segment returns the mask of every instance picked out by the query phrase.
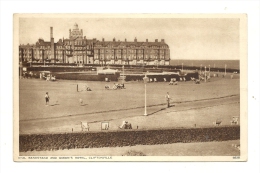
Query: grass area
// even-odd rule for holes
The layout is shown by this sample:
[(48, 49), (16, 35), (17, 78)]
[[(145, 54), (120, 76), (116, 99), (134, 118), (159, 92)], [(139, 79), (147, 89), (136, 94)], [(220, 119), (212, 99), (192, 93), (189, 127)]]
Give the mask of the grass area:
[[(19, 98), (19, 116), (20, 120), (37, 119), (82, 114), (106, 111), (111, 110), (115, 110), (135, 108), (144, 106), (144, 86), (143, 82), (127, 82), (125, 85), (126, 89), (118, 90), (105, 90), (105, 85), (113, 86), (113, 83), (82, 81), (65, 81), (48, 82), (41, 80), (20, 79)], [(153, 105), (166, 104), (165, 96), (166, 92), (169, 92), (172, 99), (171, 101), (176, 103), (180, 102), (216, 98), (231, 95), (239, 95), (239, 79), (212, 78), (211, 82), (205, 83), (202, 82), (200, 85), (196, 85), (192, 82), (181, 82), (176, 86), (172, 86), (165, 82), (151, 83), (147, 84), (147, 106)], [(50, 106), (45, 106), (45, 92), (49, 92), (50, 98)], [(86, 83), (93, 91), (82, 91)], [(83, 99), (83, 104), (79, 104), (79, 99)], [(77, 92), (77, 84), (78, 84), (80, 92)]]
[[(110, 121), (110, 130), (115, 130), (126, 119), (131, 122), (134, 128), (144, 128), (185, 127), (195, 127), (212, 126), (213, 121), (220, 118), (223, 122), (223, 125), (229, 125), (232, 116), (239, 116), (239, 79), (221, 78), (212, 78), (211, 82), (203, 83), (197, 85), (192, 82), (181, 82), (177, 85), (172, 86), (165, 82), (147, 83), (147, 111), (149, 116), (143, 116), (144, 110), (144, 86), (143, 82), (129, 82), (125, 83), (126, 89), (116, 90), (105, 90), (105, 85), (113, 85), (113, 83), (108, 82), (70, 81), (62, 80), (54, 82), (48, 82), (36, 79), (24, 79), (20, 80), (19, 118), (20, 120), (20, 133), (66, 132), (74, 130), (75, 131), (80, 131), (80, 121), (85, 121), (90, 122), (91, 130), (100, 130), (100, 122), (105, 121)], [(168, 90), (172, 99), (171, 102), (176, 106), (165, 109), (166, 105), (165, 95)], [(50, 97), (50, 106), (45, 106), (44, 95), (48, 90)], [(92, 91), (83, 91), (86, 84), (91, 87)], [(83, 104), (79, 104), (79, 99), (83, 99)], [(80, 92), (77, 92), (77, 84)]]

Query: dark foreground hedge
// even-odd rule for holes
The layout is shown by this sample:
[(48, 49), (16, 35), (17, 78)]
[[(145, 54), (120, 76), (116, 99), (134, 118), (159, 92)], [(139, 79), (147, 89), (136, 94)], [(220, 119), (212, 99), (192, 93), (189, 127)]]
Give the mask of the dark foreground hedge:
[(19, 151), (21, 152), (37, 150), (37, 151), (52, 150), (58, 150), (80, 148), (90, 148), (113, 147), (118, 147), (140, 145), (152, 145), (161, 144), (182, 143), (201, 142), (218, 141), (235, 140), (240, 139), (240, 126), (224, 126), (222, 127), (203, 128), (181, 129), (168, 129), (146, 130), (113, 131), (99, 132), (66, 133), (60, 134), (43, 134), (21, 135), (19, 137)]

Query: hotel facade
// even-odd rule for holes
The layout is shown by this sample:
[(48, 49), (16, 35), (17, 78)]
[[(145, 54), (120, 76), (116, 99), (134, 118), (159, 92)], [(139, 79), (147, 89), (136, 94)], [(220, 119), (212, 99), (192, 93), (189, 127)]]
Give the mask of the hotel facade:
[(135, 37), (134, 41), (127, 41), (126, 39), (123, 41), (116, 41), (115, 37), (112, 41), (105, 41), (104, 37), (101, 41), (94, 38), (92, 39), (86, 39), (86, 36), (83, 36), (83, 30), (78, 28), (78, 24), (75, 24), (73, 30), (69, 29), (69, 38), (65, 39), (59, 39), (55, 44), (53, 36), (53, 29), (54, 28), (50, 27), (50, 41), (45, 41), (40, 38), (35, 44), (19, 45), (19, 58), (20, 62), (43, 63), (52, 63), (80, 64), (88, 65), (94, 64), (109, 65), (107, 64), (130, 65), (170, 65), (170, 50), (164, 39), (161, 39), (159, 42), (157, 38), (154, 42), (149, 42), (147, 38), (145, 42), (139, 42)]

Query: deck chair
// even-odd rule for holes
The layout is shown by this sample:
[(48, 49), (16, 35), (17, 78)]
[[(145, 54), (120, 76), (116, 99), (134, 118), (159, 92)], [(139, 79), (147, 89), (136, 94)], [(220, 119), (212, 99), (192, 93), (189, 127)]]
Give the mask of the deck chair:
[(154, 78), (154, 82), (157, 82), (157, 80), (158, 79)]
[(182, 81), (183, 80), (180, 76), (180, 81)]
[(101, 130), (108, 130), (109, 128), (109, 122), (101, 122)]
[(89, 127), (88, 122), (81, 122), (81, 128), (83, 132), (86, 128), (87, 131), (89, 131)]
[(150, 78), (150, 82), (153, 82), (153, 80), (154, 79)]
[(166, 82), (167, 82), (166, 78), (163, 78), (165, 83)]

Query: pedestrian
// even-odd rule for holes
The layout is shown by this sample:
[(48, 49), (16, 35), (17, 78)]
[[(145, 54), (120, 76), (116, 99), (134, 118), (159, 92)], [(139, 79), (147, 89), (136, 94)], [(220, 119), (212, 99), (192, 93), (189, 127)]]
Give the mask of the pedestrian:
[(167, 92), (166, 96), (165, 96), (167, 104), (168, 109), (170, 106), (170, 96), (168, 92)]
[(45, 96), (46, 106), (48, 106), (50, 98), (48, 94), (48, 93), (47, 91)]

